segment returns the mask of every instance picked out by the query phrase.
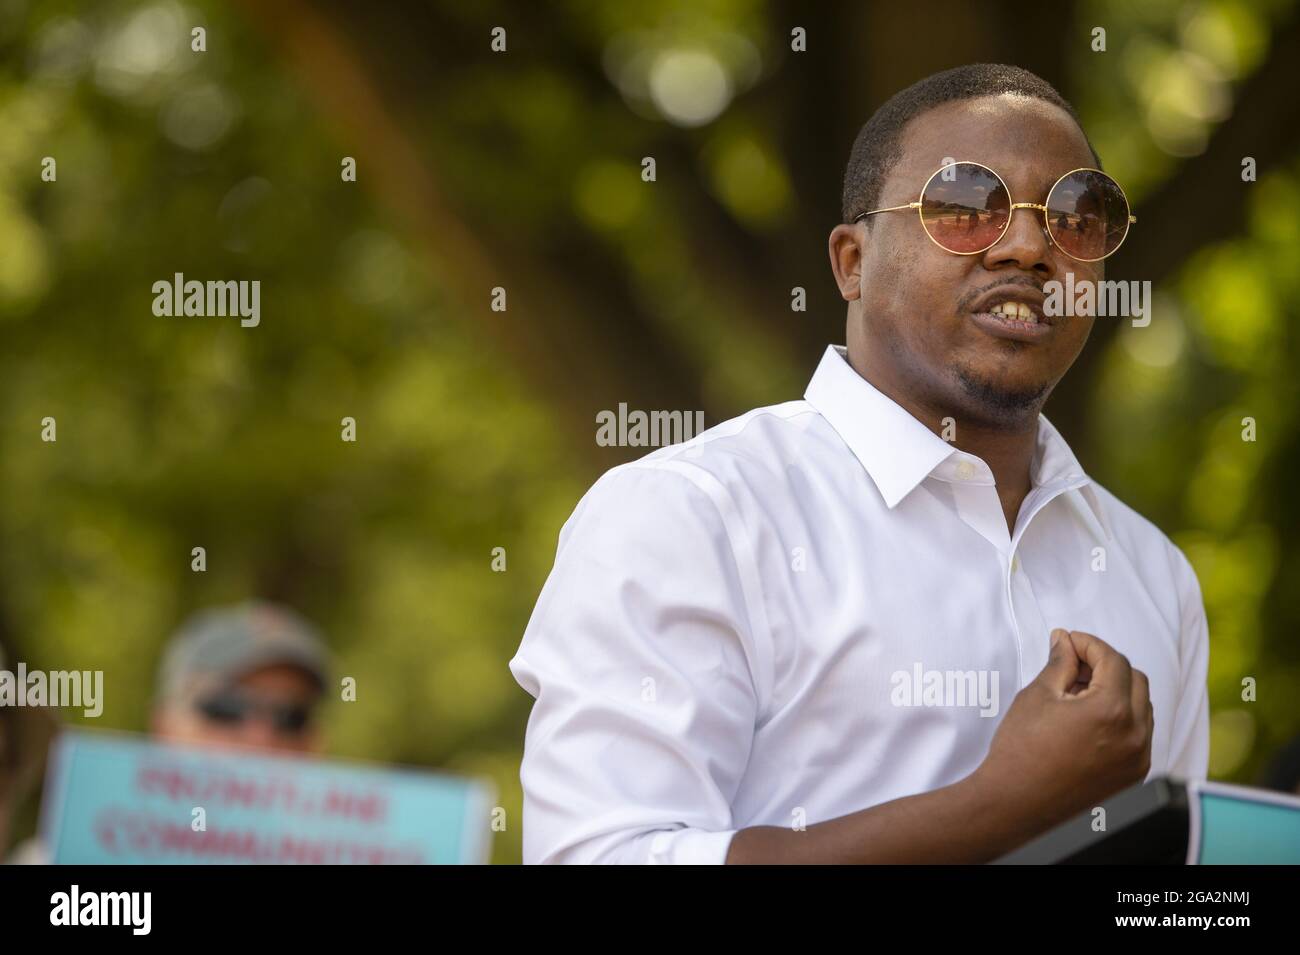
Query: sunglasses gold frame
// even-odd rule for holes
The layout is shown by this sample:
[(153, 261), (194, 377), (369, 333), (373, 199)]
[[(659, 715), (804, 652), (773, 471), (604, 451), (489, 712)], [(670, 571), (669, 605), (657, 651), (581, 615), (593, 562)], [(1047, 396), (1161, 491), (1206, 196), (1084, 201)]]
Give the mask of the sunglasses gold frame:
[[(1137, 222), (1137, 216), (1129, 214), (1124, 233), (1114, 249), (1100, 257), (1088, 259), (1076, 257), (1063, 248), (1052, 235), (1048, 215), (1048, 205), (1024, 202), (1010, 204), (1007, 218), (1002, 229), (994, 240), (983, 248), (967, 252), (958, 252), (950, 249), (938, 242), (931, 234), (921, 213), (922, 201), (918, 200), (904, 205), (884, 208), (862, 213), (853, 219), (854, 225), (871, 215), (887, 212), (916, 209), (923, 229), (928, 238), (937, 246), (950, 254), (961, 255), (983, 254), (1002, 240), (1010, 226), (1011, 217), (1016, 209), (1023, 208), (1037, 210), (1042, 213), (1044, 231), (1052, 245), (1074, 260), (1082, 262), (1094, 262), (1103, 260), (1118, 251), (1129, 234), (1131, 225)], [(972, 165), (984, 169), (996, 178), (1010, 197), (1010, 191), (1005, 182), (991, 167), (975, 161), (956, 161), (942, 166), (926, 180), (921, 192), (921, 198), (935, 178), (948, 169), (960, 165)], [(1057, 179), (1046, 193), (1049, 198), (1057, 186), (1066, 178), (1078, 172), (1095, 172), (1105, 176), (1117, 186), (1127, 208), (1131, 208), (1122, 186), (1102, 170), (1091, 167), (1079, 167), (1068, 171)]]

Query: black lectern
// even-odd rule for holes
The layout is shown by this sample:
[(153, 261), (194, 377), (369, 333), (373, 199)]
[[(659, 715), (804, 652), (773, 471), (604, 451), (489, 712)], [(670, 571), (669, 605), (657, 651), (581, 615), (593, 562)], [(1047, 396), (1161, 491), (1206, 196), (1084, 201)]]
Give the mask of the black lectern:
[(1121, 792), (1092, 810), (1084, 812), (998, 859), (993, 864), (1300, 864), (1300, 798), (1266, 790), (1208, 782), (1187, 782), (1171, 777), (1157, 777)]

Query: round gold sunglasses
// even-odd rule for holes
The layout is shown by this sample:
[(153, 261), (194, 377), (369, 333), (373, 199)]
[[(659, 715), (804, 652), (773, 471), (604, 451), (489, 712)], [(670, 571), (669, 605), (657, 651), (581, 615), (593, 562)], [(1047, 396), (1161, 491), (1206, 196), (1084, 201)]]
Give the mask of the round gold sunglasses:
[(1045, 204), (1012, 201), (1006, 184), (994, 170), (977, 162), (964, 161), (945, 164), (928, 179), (917, 202), (862, 213), (852, 220), (856, 223), (878, 213), (916, 209), (927, 236), (942, 249), (955, 254), (970, 255), (985, 252), (1005, 236), (1013, 211), (1023, 207), (1043, 213), (1046, 234), (1061, 251), (1078, 261), (1091, 262), (1107, 258), (1120, 247), (1137, 217), (1131, 215), (1127, 197), (1117, 182), (1101, 170), (1085, 167), (1071, 170), (1060, 177), (1049, 190)]

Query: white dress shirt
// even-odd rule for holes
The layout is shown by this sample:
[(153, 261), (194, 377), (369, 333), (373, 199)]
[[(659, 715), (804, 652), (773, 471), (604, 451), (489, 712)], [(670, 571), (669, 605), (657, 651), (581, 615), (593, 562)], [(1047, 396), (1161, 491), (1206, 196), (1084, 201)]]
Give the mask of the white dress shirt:
[(1148, 675), (1154, 714), (1151, 771), (1204, 779), (1208, 757), (1207, 626), (1197, 578), (1183, 554), (1156, 527), (1088, 478), (1057, 430), (1041, 415), (1030, 490), (1010, 534), (989, 467), (980, 458), (955, 449), (855, 372), (839, 346), (829, 347), (802, 399), (752, 411), (687, 441), (610, 470), (585, 495), (561, 532), (555, 561), (510, 670), (534, 698), (522, 760), (524, 862), (719, 863), (735, 832), (754, 825), (805, 826), (956, 782), (977, 768), (1011, 699), (1044, 668), (1053, 627), (1092, 632)]

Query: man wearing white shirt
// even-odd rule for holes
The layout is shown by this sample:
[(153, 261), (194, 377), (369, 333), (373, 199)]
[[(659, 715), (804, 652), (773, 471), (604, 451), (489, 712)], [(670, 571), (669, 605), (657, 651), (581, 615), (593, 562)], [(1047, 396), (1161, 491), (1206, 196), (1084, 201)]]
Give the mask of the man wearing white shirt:
[(1085, 343), (1094, 319), (1048, 315), (1045, 290), (1051, 281), (1096, 282), (1131, 221), (1120, 188), (1104, 174), (1070, 107), (1046, 82), (1016, 67), (977, 65), (927, 78), (887, 102), (859, 133), (844, 183), (844, 221), (830, 233), (831, 268), (847, 309), (847, 348), (828, 347), (802, 399), (759, 409), (604, 474), (583, 499), (561, 533), (557, 558), (510, 669), (534, 698), (522, 766), (525, 862), (985, 862), (1154, 773), (1204, 778), (1208, 753), (1207, 628), (1197, 580), (1186, 558), (1159, 530), (1093, 481), (1040, 410)]

